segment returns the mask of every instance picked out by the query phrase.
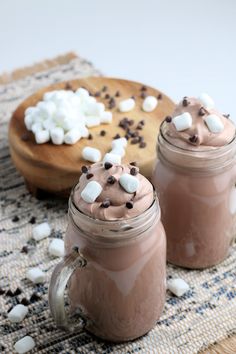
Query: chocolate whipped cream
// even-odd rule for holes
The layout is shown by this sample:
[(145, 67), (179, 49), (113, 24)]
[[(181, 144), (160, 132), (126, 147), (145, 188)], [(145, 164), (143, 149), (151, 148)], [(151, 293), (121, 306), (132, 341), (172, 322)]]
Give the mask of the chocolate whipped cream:
[[(149, 208), (153, 201), (153, 186), (144, 176), (139, 173), (138, 167), (132, 165), (106, 164), (100, 162), (84, 169), (84, 173), (81, 175), (78, 186), (75, 190), (74, 195), (74, 201), (79, 210), (85, 214), (95, 219), (104, 220), (109, 220), (128, 219), (139, 215)], [(102, 192), (93, 203), (88, 203), (81, 198), (81, 193), (89, 182), (96, 181), (102, 186)], [(139, 183), (137, 191), (133, 193), (127, 193), (119, 182), (120, 177), (125, 173), (129, 174), (137, 179)], [(105, 168), (107, 166), (110, 168)]]
[[(235, 135), (235, 125), (227, 116), (222, 114), (214, 108), (205, 108), (199, 99), (191, 97), (185, 97), (176, 107), (172, 115), (172, 116), (167, 117), (162, 126), (162, 132), (166, 139), (174, 145), (189, 150), (203, 150), (217, 148), (226, 145), (232, 141)], [(190, 113), (192, 120), (192, 124), (190, 128), (182, 131), (177, 130), (173, 122), (173, 118), (186, 112)], [(214, 114), (219, 117), (224, 127), (223, 131), (219, 133), (214, 133), (210, 131), (205, 121), (206, 116)]]

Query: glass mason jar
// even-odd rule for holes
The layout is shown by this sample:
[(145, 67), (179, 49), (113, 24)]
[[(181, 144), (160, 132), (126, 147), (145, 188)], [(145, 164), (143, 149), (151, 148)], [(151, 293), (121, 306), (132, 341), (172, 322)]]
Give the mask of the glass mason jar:
[(152, 181), (157, 190), (162, 212), (162, 221), (167, 235), (167, 260), (176, 265), (189, 268), (204, 268), (212, 266), (224, 260), (228, 254), (230, 246), (234, 239), (236, 223), (236, 190), (235, 186), (236, 178), (235, 156), (236, 144), (236, 139), (227, 145), (214, 149), (209, 149), (198, 151), (188, 150), (175, 146), (167, 141), (163, 133), (163, 124), (159, 132), (157, 149), (158, 159), (154, 171)]
[[(69, 222), (65, 237), (65, 259), (57, 265), (53, 272), (50, 284), (49, 295), (49, 303), (52, 314), (58, 327), (77, 331), (79, 326), (104, 339), (116, 342), (130, 340), (143, 335), (154, 327), (162, 312), (165, 300), (166, 258), (166, 236), (160, 218), (160, 209), (156, 196), (150, 208), (140, 215), (131, 219), (115, 221), (103, 221), (92, 218), (80, 212), (74, 203), (72, 193), (69, 202)], [(73, 317), (67, 318), (64, 302), (64, 291), (68, 281), (68, 294), (71, 314), (79, 314), (78, 318), (72, 323)]]

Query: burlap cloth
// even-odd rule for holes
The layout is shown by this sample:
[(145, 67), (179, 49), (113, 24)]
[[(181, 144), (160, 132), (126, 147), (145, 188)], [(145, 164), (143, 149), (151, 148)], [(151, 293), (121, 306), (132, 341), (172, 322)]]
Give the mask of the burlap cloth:
[[(47, 296), (49, 279), (53, 268), (59, 259), (50, 257), (47, 250), (51, 238), (40, 241), (37, 245), (31, 238), (32, 226), (32, 217), (36, 217), (37, 224), (47, 219), (53, 228), (52, 237), (63, 238), (67, 223), (67, 202), (57, 199), (40, 201), (31, 196), (26, 189), (23, 179), (16, 170), (10, 159), (7, 136), (8, 123), (12, 112), (23, 99), (43, 86), (64, 80), (99, 74), (89, 62), (73, 55), (69, 55), (50, 62), (46, 62), (23, 72), (19, 70), (11, 76), (7, 75), (0, 77), (0, 197), (1, 205), (0, 250), (0, 353), (14, 353), (13, 344), (27, 334), (31, 335), (37, 344), (34, 353), (159, 353), (167, 354), (180, 353), (188, 354), (200, 352), (211, 345), (233, 335), (236, 330), (236, 252), (232, 252), (225, 262), (219, 266), (203, 271), (188, 271), (168, 265), (168, 277), (181, 277), (189, 283), (191, 288), (182, 298), (176, 298), (168, 292), (164, 312), (154, 329), (147, 335), (135, 341), (124, 344), (114, 345), (99, 340), (85, 332), (78, 334), (67, 333), (56, 329), (49, 311)], [(23, 299), (30, 300), (29, 313), (23, 322), (18, 324), (11, 324), (7, 318), (7, 313), (11, 307)], [(28, 267), (38, 266), (47, 273), (47, 282), (43, 285), (35, 286), (26, 280), (25, 275)], [(205, 352), (210, 353), (236, 353), (236, 342), (232, 340)], [(28, 245), (28, 254), (21, 252), (23, 245)], [(18, 288), (23, 291), (15, 297), (12, 293)]]

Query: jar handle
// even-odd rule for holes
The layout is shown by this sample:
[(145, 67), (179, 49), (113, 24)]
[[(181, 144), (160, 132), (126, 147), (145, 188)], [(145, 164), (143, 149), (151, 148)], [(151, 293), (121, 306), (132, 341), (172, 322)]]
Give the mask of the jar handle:
[(86, 319), (82, 314), (81, 317), (82, 322), (74, 321), (70, 318), (69, 320), (66, 314), (65, 307), (64, 294), (66, 286), (71, 276), (76, 269), (79, 268), (82, 270), (87, 265), (87, 261), (80, 253), (78, 248), (74, 247), (70, 255), (65, 256), (63, 260), (57, 264), (53, 271), (50, 282), (49, 289), (49, 305), (51, 313), (56, 323), (57, 327), (66, 330), (80, 330), (84, 329), (86, 323)]

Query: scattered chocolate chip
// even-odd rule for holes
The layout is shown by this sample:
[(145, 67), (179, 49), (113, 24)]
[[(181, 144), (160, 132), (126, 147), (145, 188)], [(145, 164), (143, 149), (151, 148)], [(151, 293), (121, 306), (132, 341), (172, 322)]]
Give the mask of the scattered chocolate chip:
[(169, 123), (172, 121), (172, 117), (170, 116), (166, 116), (165, 120), (168, 124)]
[(144, 142), (140, 142), (139, 147), (141, 148), (145, 148), (147, 144)]
[(15, 296), (19, 295), (23, 292), (22, 291), (19, 287), (15, 290), (14, 295)]
[(206, 113), (204, 108), (202, 106), (199, 110), (199, 113), (198, 111), (199, 116), (204, 116)]
[(128, 122), (128, 125), (131, 126), (134, 124), (134, 120), (132, 119), (131, 118)]
[(188, 106), (189, 102), (188, 103), (187, 97), (184, 97), (182, 102), (183, 106)]
[(120, 97), (120, 92), (118, 90), (115, 94), (115, 97)]
[(131, 144), (135, 144), (139, 143), (139, 138), (134, 138), (131, 140)]
[(120, 134), (116, 134), (113, 138), (114, 139), (119, 139), (121, 137)]
[(92, 140), (93, 138), (92, 134), (90, 133), (88, 136), (88, 140)]
[(129, 134), (127, 134), (124, 136), (126, 139), (127, 140), (131, 139), (130, 138)]
[(126, 207), (129, 209), (132, 209), (133, 207), (133, 202), (130, 201), (126, 203)]
[(65, 85), (65, 90), (72, 90), (72, 86), (70, 82), (67, 82)]
[(133, 166), (137, 166), (137, 162), (133, 161), (133, 162), (128, 163)]
[(11, 289), (7, 290), (7, 292), (5, 294), (6, 296), (13, 297), (15, 296), (13, 292), (12, 293)]
[(81, 172), (85, 174), (89, 171), (88, 170), (87, 166), (83, 165), (81, 168)]
[(23, 298), (20, 303), (25, 306), (28, 306), (30, 304), (29, 300), (28, 300), (25, 298)]
[(140, 90), (142, 91), (146, 91), (147, 89), (147, 87), (143, 85)]
[(96, 92), (95, 92), (94, 96), (96, 97), (100, 97), (101, 95), (102, 94), (98, 91)]
[(109, 162), (105, 162), (104, 164), (104, 168), (107, 170), (111, 168), (113, 165), (113, 164)]
[(27, 254), (28, 252), (28, 246), (23, 246), (21, 250), (21, 253), (23, 253)]
[(144, 125), (145, 125), (145, 121), (143, 120), (142, 119), (139, 123), (139, 124)]
[(115, 107), (116, 105), (115, 99), (112, 97), (111, 99), (110, 97), (109, 104), (109, 108), (111, 109)]
[(144, 137), (142, 136), (137, 137), (139, 138), (139, 142), (140, 142), (144, 141)]
[(105, 99), (109, 99), (110, 97), (111, 96), (107, 93), (105, 96)]
[(139, 132), (138, 131), (134, 131), (130, 134), (131, 136), (132, 137), (134, 138), (139, 136)]
[(21, 137), (21, 140), (24, 141), (28, 141), (29, 139), (29, 134), (28, 133), (24, 133)]
[(141, 130), (143, 129), (143, 126), (140, 124), (138, 124), (136, 128), (136, 129)]
[(110, 175), (107, 179), (107, 183), (112, 184), (114, 184), (116, 182), (116, 178), (115, 177), (111, 175), (111, 177)]
[(33, 303), (37, 301), (41, 300), (41, 298), (37, 293), (33, 293), (30, 298), (30, 302)]
[(198, 140), (198, 136), (196, 135), (192, 135), (194, 136), (189, 137), (189, 141), (192, 143), (196, 143)]
[(108, 208), (110, 206), (110, 202), (107, 198), (107, 200), (104, 200), (100, 206), (103, 208)]
[(105, 130), (101, 130), (100, 133), (101, 136), (105, 136), (106, 135), (106, 131)]
[(108, 88), (106, 87), (108, 86), (103, 86), (102, 91), (102, 92), (106, 92)]
[(36, 217), (34, 216), (32, 216), (29, 221), (29, 223), (34, 224), (36, 223)]
[(134, 100), (136, 100), (135, 96), (131, 96), (130, 98)]
[(140, 96), (143, 100), (144, 99), (147, 97), (147, 94), (144, 92), (142, 92)]
[(157, 96), (157, 99), (160, 100), (163, 98), (162, 94), (160, 92)]
[(228, 119), (229, 119), (230, 115), (231, 114), (223, 114), (224, 117)]
[(5, 289), (4, 291), (1, 287), (0, 290), (0, 295), (3, 295), (5, 293)]
[(138, 169), (134, 167), (133, 166), (130, 170), (130, 174), (134, 176), (136, 176), (138, 173)]
[(87, 179), (91, 179), (94, 175), (92, 173), (88, 173), (86, 176)]
[(16, 215), (12, 218), (12, 222), (18, 222), (19, 221), (19, 217)]

